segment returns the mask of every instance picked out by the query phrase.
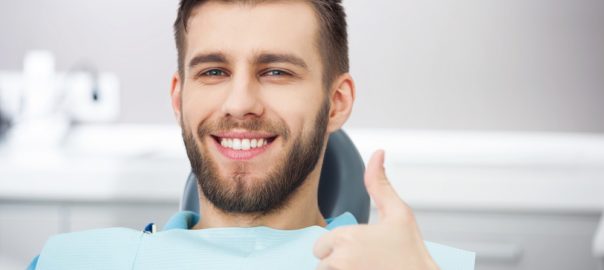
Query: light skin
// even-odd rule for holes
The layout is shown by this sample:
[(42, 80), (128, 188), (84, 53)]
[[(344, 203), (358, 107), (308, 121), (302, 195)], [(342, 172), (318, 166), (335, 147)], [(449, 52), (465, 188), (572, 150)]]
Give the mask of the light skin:
[[(184, 76), (174, 73), (170, 92), (172, 105), (177, 122), (194, 130), (202, 122), (211, 122), (226, 117), (243, 121), (253, 118), (262, 118), (284, 122), (291, 132), (289, 140), (278, 136), (262, 153), (243, 160), (233, 158), (220, 151), (211, 137), (199, 138), (195, 135), (197, 143), (206, 149), (217, 166), (218, 173), (226, 178), (236, 170), (243, 170), (245, 184), (253, 185), (255, 180), (261, 179), (282, 159), (285, 151), (296, 138), (310, 133), (315, 127), (315, 120), (323, 99), (327, 97), (330, 103), (327, 127), (328, 134), (341, 128), (350, 115), (355, 97), (354, 83), (349, 73), (339, 74), (326, 90), (322, 79), (324, 71), (316, 41), (319, 27), (313, 8), (302, 1), (279, 1), (259, 4), (254, 6), (228, 3), (208, 2), (196, 8), (189, 19), (186, 40)], [(400, 199), (388, 183), (383, 170), (383, 152), (378, 151), (368, 164), (365, 180), (369, 193), (379, 210), (381, 219), (378, 224), (342, 227), (325, 234), (315, 245), (315, 256), (320, 259), (319, 269), (377, 269), (375, 265), (383, 265), (385, 269), (393, 269), (402, 265), (414, 266), (406, 269), (436, 269), (425, 248), (411, 211)], [(317, 197), (321, 159), (302, 185), (292, 195), (281, 209), (267, 214), (227, 213), (213, 206), (204, 196), (200, 196), (200, 214), (204, 217), (194, 228), (267, 226), (278, 229), (297, 229), (315, 225), (327, 226), (318, 206)], [(232, 130), (234, 134), (249, 132), (245, 130)]]

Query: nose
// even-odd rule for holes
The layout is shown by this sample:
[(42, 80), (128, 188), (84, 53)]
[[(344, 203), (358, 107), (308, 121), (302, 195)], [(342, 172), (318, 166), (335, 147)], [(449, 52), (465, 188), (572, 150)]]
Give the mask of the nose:
[(240, 76), (238, 76), (233, 79), (233, 83), (222, 106), (222, 111), (225, 116), (229, 116), (238, 119), (243, 119), (254, 116), (260, 116), (264, 110), (260, 97), (259, 87), (254, 78), (240, 73)]

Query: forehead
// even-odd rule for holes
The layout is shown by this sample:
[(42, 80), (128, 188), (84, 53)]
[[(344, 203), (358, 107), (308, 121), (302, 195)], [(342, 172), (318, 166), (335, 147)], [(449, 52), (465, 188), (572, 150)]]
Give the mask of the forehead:
[(192, 12), (188, 22), (186, 42), (186, 60), (197, 54), (211, 52), (220, 52), (234, 57), (245, 56), (260, 52), (292, 53), (312, 63), (320, 60), (317, 42), (318, 36), (318, 25), (313, 8), (307, 1), (268, 1), (253, 5), (247, 4), (218, 1), (210, 1), (195, 8)]

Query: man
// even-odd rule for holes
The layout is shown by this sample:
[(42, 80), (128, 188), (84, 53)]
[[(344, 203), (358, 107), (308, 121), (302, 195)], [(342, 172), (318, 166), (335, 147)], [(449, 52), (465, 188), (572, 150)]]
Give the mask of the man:
[(348, 54), (345, 15), (339, 0), (261, 1), (198, 1), (182, 0), (174, 27), (178, 54), (178, 71), (173, 75), (170, 95), (176, 119), (180, 123), (187, 152), (193, 171), (197, 175), (200, 193), (200, 217), (185, 213), (177, 215), (171, 222), (183, 222), (182, 230), (171, 230), (150, 236), (137, 234), (131, 230), (104, 230), (70, 234), (53, 238), (46, 246), (39, 259), (38, 266), (65, 268), (114, 268), (126, 266), (133, 269), (172, 268), (237, 269), (245, 268), (282, 269), (392, 269), (438, 269), (422, 240), (411, 210), (402, 201), (390, 185), (384, 173), (384, 151), (375, 152), (367, 167), (364, 184), (379, 211), (380, 223), (370, 225), (336, 226), (324, 219), (319, 210), (317, 196), (322, 160), (329, 134), (339, 129), (349, 117), (355, 97), (354, 82), (348, 72)]

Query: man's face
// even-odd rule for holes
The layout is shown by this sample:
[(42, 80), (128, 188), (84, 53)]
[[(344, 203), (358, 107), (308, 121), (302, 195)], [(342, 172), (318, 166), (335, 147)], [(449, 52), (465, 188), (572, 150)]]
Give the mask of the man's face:
[(227, 212), (264, 213), (279, 208), (304, 181), (315, 167), (323, 148), (329, 111), (329, 100), (323, 88), (321, 59), (317, 45), (318, 26), (312, 7), (304, 2), (283, 1), (252, 6), (240, 4), (211, 2), (202, 5), (194, 10), (189, 20), (186, 42), (184, 77), (182, 81), (180, 112), (185, 143), (193, 171), (198, 175), (200, 186), (204, 195), (213, 205)]

